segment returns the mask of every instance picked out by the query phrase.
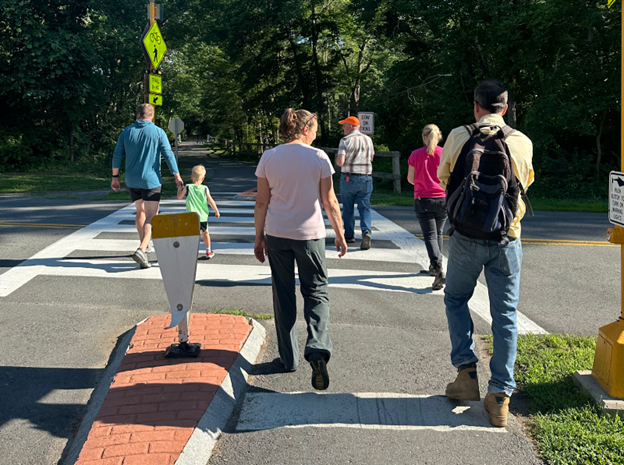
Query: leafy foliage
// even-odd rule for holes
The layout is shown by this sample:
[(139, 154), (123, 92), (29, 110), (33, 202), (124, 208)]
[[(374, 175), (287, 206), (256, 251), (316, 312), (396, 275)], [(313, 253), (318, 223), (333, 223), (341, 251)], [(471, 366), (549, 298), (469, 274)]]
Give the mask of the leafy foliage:
[[(497, 79), (510, 89), (508, 121), (533, 139), (536, 183), (532, 190), (539, 197), (591, 200), (606, 197), (605, 173), (619, 165), (620, 85), (620, 2), (608, 10), (606, 4), (559, 0), (520, 0), (509, 2), (474, 0), (435, 2), (417, 0), (214, 0), (208, 5), (198, 0), (162, 0), (164, 15), (161, 28), (169, 50), (163, 64), (164, 106), (158, 108), (157, 123), (164, 127), (171, 116), (184, 119), (188, 134), (213, 135), (249, 142), (277, 143), (278, 119), (287, 107), (306, 108), (319, 114), (319, 146), (335, 146), (342, 135), (337, 120), (361, 110), (376, 112), (375, 143), (401, 152), (404, 159), (421, 144), (420, 131), (427, 123), (437, 123), (446, 135), (452, 128), (472, 121), (472, 91), (484, 79)], [(145, 3), (128, 0), (0, 0), (0, 104), (6, 111), (0, 113), (0, 171), (59, 165), (80, 160), (107, 166), (118, 132), (133, 120), (133, 107), (143, 100), (142, 76), (145, 65), (138, 40), (146, 22)]]

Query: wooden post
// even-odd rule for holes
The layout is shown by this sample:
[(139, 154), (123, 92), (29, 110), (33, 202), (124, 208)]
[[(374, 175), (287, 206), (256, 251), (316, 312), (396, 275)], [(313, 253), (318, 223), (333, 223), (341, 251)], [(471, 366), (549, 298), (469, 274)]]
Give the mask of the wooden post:
[(401, 193), (401, 189), (400, 166), (400, 155), (398, 152), (392, 159), (393, 176), (395, 174), (394, 185), (394, 193)]
[[(149, 71), (144, 74), (144, 103), (149, 103), (149, 76), (151, 72), (154, 68), (151, 62), (149, 66)], [(156, 7), (155, 0), (150, 0), (149, 17), (149, 22), (150, 28), (155, 21), (156, 13)], [(155, 122), (155, 111), (154, 112), (154, 117), (151, 122)], [(155, 110), (155, 105), (153, 109)]]

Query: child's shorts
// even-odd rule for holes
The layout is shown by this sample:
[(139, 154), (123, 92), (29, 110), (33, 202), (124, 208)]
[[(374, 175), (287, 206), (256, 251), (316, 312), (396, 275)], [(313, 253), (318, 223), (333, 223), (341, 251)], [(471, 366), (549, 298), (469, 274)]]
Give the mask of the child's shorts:
[(207, 221), (205, 222), (200, 222), (200, 231), (203, 232), (207, 231), (208, 228)]

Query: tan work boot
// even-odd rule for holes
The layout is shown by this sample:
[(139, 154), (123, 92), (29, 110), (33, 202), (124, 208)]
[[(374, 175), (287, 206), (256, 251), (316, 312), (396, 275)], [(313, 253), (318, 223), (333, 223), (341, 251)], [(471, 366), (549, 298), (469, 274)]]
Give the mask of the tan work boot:
[(503, 393), (488, 393), (485, 398), (484, 405), (485, 409), (489, 414), (489, 421), (493, 426), (502, 427), (507, 425), (510, 397)]
[(480, 396), (476, 365), (474, 363), (473, 366), (458, 369), (458, 374), (455, 381), (447, 385), (446, 391), (445, 395), (450, 398), (458, 400), (465, 400), (478, 401), (480, 400)]

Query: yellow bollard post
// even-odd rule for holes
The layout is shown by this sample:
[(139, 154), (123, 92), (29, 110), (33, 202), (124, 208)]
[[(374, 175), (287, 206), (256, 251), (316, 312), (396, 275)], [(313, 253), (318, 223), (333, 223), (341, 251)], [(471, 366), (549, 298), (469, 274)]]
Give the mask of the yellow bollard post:
[[(624, 228), (616, 224), (615, 229), (608, 229), (607, 234), (609, 242), (621, 244), (621, 315), (617, 321), (600, 328), (596, 348), (592, 374), (610, 396), (618, 398), (624, 398), (624, 274), (622, 270), (624, 266)], [(624, 54), (622, 60), (622, 69), (621, 94), (624, 99)], [(624, 148), (624, 117), (621, 122), (621, 152)], [(622, 26), (622, 45), (624, 48), (624, 20)], [(624, 157), (623, 155), (621, 169), (624, 173)], [(624, 7), (623, 9), (623, 21), (624, 19)]]

